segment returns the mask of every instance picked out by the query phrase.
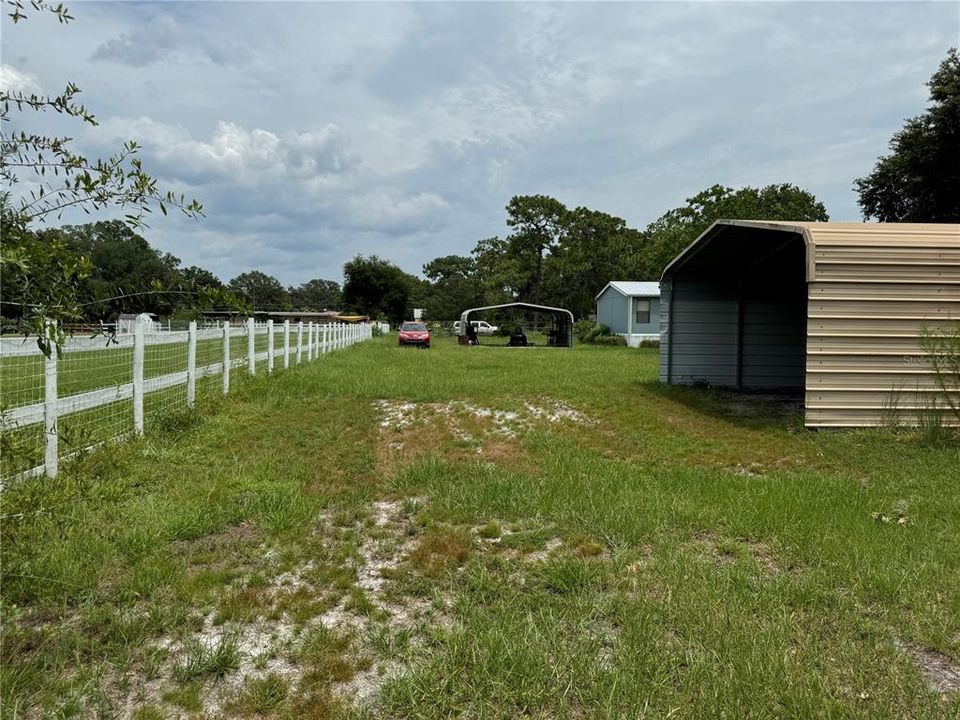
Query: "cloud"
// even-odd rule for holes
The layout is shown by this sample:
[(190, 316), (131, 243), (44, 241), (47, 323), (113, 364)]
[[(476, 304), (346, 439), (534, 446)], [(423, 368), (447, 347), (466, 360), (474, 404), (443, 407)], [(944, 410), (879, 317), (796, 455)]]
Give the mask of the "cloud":
[(37, 119), (58, 134), (76, 136), (85, 155), (101, 156), (129, 137), (142, 142), (144, 167), (164, 185), (203, 201), (208, 215), (199, 225), (179, 218), (156, 219), (150, 241), (228, 277), (257, 266), (290, 284), (314, 277), (336, 277), (351, 255), (378, 253), (414, 272), (435, 256), (467, 252), (481, 238), (505, 232), (504, 207), (513, 194), (543, 193), (617, 215), (638, 228), (715, 182), (731, 185), (795, 182), (816, 193), (836, 220), (858, 217), (852, 179), (867, 173), (893, 133), (924, 108), (927, 80), (955, 39), (960, 5), (942, 3), (731, 4), (727, 3), (286, 3), (141, 3), (86, 3), (66, 33), (46, 33), (37, 22), (22, 24), (4, 36), (4, 55), (30, 83), (60, 88), (65, 78), (77, 80), (102, 126), (82, 133), (49, 112)]
[(141, 22), (128, 31), (122, 32), (98, 46), (90, 56), (93, 62), (110, 62), (135, 68), (142, 68), (169, 60), (177, 55), (201, 58), (216, 64), (230, 63), (238, 55), (238, 50), (211, 29), (190, 19), (183, 23), (171, 14), (161, 13)]
[(30, 73), (6, 64), (0, 64), (0, 89), (6, 92), (16, 92), (28, 94), (39, 94), (43, 92), (38, 79)]
[(420, 229), (437, 229), (445, 224), (449, 204), (439, 194), (423, 192), (410, 196), (381, 190), (348, 197), (344, 204), (342, 213), (343, 225), (356, 230), (372, 230), (390, 233), (409, 232)]
[(130, 138), (141, 141), (164, 174), (175, 180), (184, 180), (191, 183), (226, 182), (232, 185), (262, 186), (279, 181), (318, 181), (327, 176), (348, 173), (358, 162), (356, 155), (350, 151), (348, 138), (341, 128), (332, 124), (300, 132), (293, 131), (280, 134), (260, 128), (248, 129), (237, 123), (228, 121), (218, 122), (209, 140), (197, 140), (183, 127), (164, 124), (147, 117), (133, 118), (112, 118), (94, 133), (99, 143), (108, 144)]
[(178, 47), (181, 41), (181, 31), (175, 19), (168, 15), (158, 15), (142, 26), (113, 38), (100, 45), (91, 56), (94, 61), (109, 61), (136, 67), (143, 67), (162, 60)]

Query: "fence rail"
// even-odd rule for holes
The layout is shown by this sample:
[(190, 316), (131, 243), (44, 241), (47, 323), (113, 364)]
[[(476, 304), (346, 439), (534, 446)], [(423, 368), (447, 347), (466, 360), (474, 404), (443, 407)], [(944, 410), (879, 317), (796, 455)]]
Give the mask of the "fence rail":
[[(220, 328), (199, 330), (193, 321), (187, 331), (147, 333), (144, 323), (138, 323), (131, 335), (69, 338), (49, 359), (41, 354), (35, 344), (7, 338), (0, 341), (0, 358), (3, 362), (4, 395), (15, 397), (12, 407), (4, 396), (0, 427), (7, 434), (42, 426), (43, 464), (3, 473), (5, 476), (56, 476), (60, 459), (122, 437), (144, 434), (145, 397), (174, 388), (182, 388), (173, 401), (194, 408), (198, 380), (215, 376), (222, 376), (221, 393), (229, 394), (231, 371), (244, 368), (250, 376), (262, 371), (273, 373), (279, 363), (285, 368), (317, 359), (328, 353), (373, 337), (373, 324), (283, 322), (278, 328), (271, 320), (260, 324), (251, 319), (238, 326), (225, 321)], [(132, 416), (132, 429), (115, 432), (65, 453), (59, 444), (63, 418), (108, 406), (113, 413), (126, 412)], [(93, 365), (81, 371), (68, 371), (77, 357), (90, 356)], [(123, 379), (106, 387), (101, 378), (111, 370)], [(36, 382), (25, 390), (16, 388), (17, 382), (29, 386), (32, 379), (38, 379), (42, 362), (42, 394)], [(66, 387), (92, 383), (101, 386), (65, 393)], [(149, 377), (145, 377), (148, 351), (152, 351)], [(171, 372), (163, 372), (168, 364), (179, 366)], [(109, 427), (129, 427), (124, 420)], [(198, 364), (198, 345), (202, 350), (203, 360)], [(16, 376), (17, 363), (23, 366), (20, 377)], [(117, 404), (122, 403), (128, 408), (124, 412)]]

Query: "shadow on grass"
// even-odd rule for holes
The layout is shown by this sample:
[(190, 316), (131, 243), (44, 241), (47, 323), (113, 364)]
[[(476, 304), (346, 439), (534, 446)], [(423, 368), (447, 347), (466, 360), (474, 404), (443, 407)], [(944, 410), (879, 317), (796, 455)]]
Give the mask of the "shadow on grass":
[(683, 405), (696, 412), (749, 428), (787, 428), (795, 430), (804, 430), (804, 399), (802, 390), (790, 391), (766, 391), (738, 390), (706, 385), (683, 386), (665, 384), (655, 379), (639, 383), (644, 390), (662, 398)]

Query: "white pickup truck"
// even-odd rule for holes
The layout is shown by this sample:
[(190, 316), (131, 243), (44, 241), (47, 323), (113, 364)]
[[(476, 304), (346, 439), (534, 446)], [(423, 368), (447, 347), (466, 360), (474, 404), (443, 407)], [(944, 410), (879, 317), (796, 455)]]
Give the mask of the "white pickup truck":
[[(475, 320), (470, 322), (477, 334), (478, 335), (492, 335), (498, 331), (498, 327), (481, 320), (479, 321)], [(460, 334), (461, 321), (455, 321), (453, 327), (454, 334)]]

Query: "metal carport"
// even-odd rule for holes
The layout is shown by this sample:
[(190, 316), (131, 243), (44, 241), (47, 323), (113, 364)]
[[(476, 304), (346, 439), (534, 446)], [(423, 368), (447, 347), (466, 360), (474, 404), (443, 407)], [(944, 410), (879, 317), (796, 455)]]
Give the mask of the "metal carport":
[(919, 342), (924, 327), (960, 323), (960, 225), (775, 222), (723, 220), (714, 223), (666, 267), (661, 282), (661, 381), (673, 384), (703, 383), (743, 389), (803, 392), (807, 427), (871, 426), (882, 423), (891, 403), (895, 403), (909, 423), (934, 402), (946, 405), (946, 397)]
[(573, 347), (573, 326), (574, 320), (572, 312), (565, 309), (520, 302), (509, 303), (472, 308), (462, 312), (460, 318), (460, 328), (457, 334), (465, 337), (470, 314), (489, 310), (510, 309), (525, 309), (550, 315), (553, 319), (554, 330), (556, 334), (556, 339), (552, 346), (557, 347)]

